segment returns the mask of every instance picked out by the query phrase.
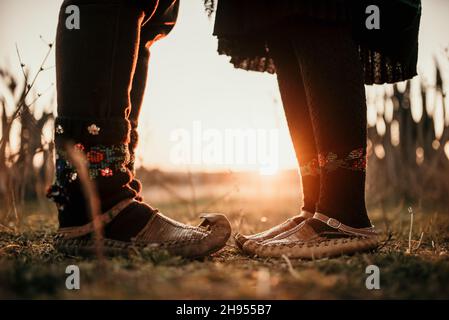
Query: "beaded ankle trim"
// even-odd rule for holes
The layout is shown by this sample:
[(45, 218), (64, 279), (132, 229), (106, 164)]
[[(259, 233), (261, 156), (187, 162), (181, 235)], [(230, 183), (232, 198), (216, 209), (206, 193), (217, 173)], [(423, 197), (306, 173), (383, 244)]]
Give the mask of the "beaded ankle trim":
[[(98, 145), (87, 147), (80, 143), (74, 145), (75, 150), (84, 153), (89, 177), (93, 180), (102, 177), (107, 178), (112, 177), (119, 173), (128, 173), (127, 166), (130, 160), (130, 158), (127, 144), (111, 145), (107, 146), (103, 145)], [(76, 169), (68, 159), (67, 151), (58, 148), (56, 155), (56, 172), (55, 183), (49, 189), (47, 193), (47, 197), (55, 201), (59, 209), (63, 209), (63, 204), (69, 200), (66, 191), (67, 187), (78, 180), (78, 174)]]
[[(126, 166), (129, 161), (129, 157), (128, 146), (124, 144), (107, 146), (102, 145), (98, 145), (87, 147), (80, 143), (79, 143), (74, 146), (76, 150), (84, 153), (87, 163), (89, 178), (94, 179), (101, 177), (110, 177), (119, 172), (127, 172)], [(56, 157), (56, 179), (73, 181), (77, 179), (77, 174), (75, 169), (68, 159), (67, 154), (64, 150), (58, 150)]]

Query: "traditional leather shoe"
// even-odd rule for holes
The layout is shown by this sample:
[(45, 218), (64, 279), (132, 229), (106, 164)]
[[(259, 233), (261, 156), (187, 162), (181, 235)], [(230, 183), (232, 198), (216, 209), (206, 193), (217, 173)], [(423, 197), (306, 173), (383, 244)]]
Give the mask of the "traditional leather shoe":
[[(109, 223), (123, 210), (128, 206), (132, 204), (140, 206), (145, 206), (153, 210), (153, 215), (142, 230), (128, 242), (105, 238), (100, 240), (103, 251), (106, 255), (126, 255), (138, 249), (164, 250), (174, 255), (178, 255), (187, 258), (196, 258), (203, 257), (218, 251), (226, 245), (231, 233), (231, 225), (225, 216), (221, 214), (207, 214), (202, 216), (203, 222), (196, 227), (183, 224), (165, 216), (156, 210), (133, 199), (129, 199), (121, 202), (105, 213), (98, 217), (99, 226), (103, 226)], [(62, 228), (58, 230), (57, 236), (54, 244), (57, 249), (67, 254), (82, 255), (90, 255), (96, 252), (98, 243), (94, 239), (95, 225), (93, 221), (83, 226)]]
[[(243, 249), (245, 252), (262, 257), (279, 257), (286, 256), (291, 258), (312, 259), (316, 259), (328, 257), (334, 257), (346, 254), (351, 254), (375, 249), (379, 243), (378, 235), (374, 227), (362, 228), (353, 228), (342, 223), (321, 213), (315, 213), (312, 218), (307, 220), (293, 228), (271, 239), (262, 242), (248, 241), (244, 244)], [(320, 221), (336, 231), (316, 232), (310, 225), (309, 221)]]
[(288, 219), (282, 223), (262, 232), (255, 234), (246, 236), (239, 233), (236, 234), (234, 238), (237, 245), (241, 250), (244, 244), (249, 240), (257, 242), (261, 242), (272, 238), (282, 233), (295, 227), (302, 222), (308, 218), (312, 217), (314, 214), (305, 210), (301, 210), (303, 211), (298, 215)]

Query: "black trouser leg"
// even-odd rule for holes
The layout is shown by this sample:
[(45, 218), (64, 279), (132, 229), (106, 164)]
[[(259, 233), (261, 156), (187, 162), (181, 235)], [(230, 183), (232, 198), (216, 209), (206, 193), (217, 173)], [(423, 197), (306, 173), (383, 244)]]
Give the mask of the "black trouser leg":
[(316, 209), (353, 227), (364, 227), (370, 225), (365, 206), (365, 163), (367, 133), (366, 106), (363, 76), (356, 45), (353, 40), (350, 29), (342, 25), (327, 26), (322, 24), (307, 23), (301, 28), (299, 40), (294, 40), (295, 49), (300, 63), (319, 155), (319, 163), (321, 168), (320, 195)]
[[(80, 226), (91, 220), (76, 170), (67, 153), (67, 145), (74, 145), (77, 150), (83, 152), (86, 158), (89, 179), (95, 184), (103, 213), (122, 200), (136, 197), (136, 192), (128, 185), (134, 176), (128, 168), (130, 158), (129, 147), (131, 126), (128, 118), (131, 110), (130, 93), (138, 52), (141, 25), (146, 15), (146, 10), (135, 2), (123, 0), (68, 0), (63, 3), (60, 13), (57, 36), (56, 51), (58, 101), (58, 115), (55, 126), (55, 138), (57, 153), (56, 183), (52, 188), (50, 195), (58, 203), (60, 227)], [(127, 208), (128, 215), (134, 223), (126, 229), (127, 236), (140, 230), (149, 218), (151, 212), (145, 209), (135, 212)], [(78, 5), (81, 15), (81, 28), (70, 30), (65, 27), (66, 16), (65, 9), (68, 5)]]
[[(139, 117), (147, 84), (147, 78), (150, 55), (150, 47), (156, 40), (167, 35), (171, 30), (176, 22), (179, 5), (179, 1), (175, 0), (160, 0), (157, 5), (157, 9), (152, 12), (149, 19), (146, 19), (144, 25), (140, 31), (140, 37), (138, 55), (134, 75), (132, 81), (132, 87), (130, 95), (131, 101), (131, 109), (129, 115), (129, 119), (131, 127), (129, 150), (130, 152), (130, 160), (128, 167), (134, 175), (135, 173), (135, 152), (139, 138), (137, 129), (139, 121)], [(135, 178), (131, 181), (130, 186), (136, 191), (138, 195), (135, 199), (142, 200), (140, 194), (142, 187), (140, 181)]]
[[(150, 53), (149, 49), (141, 44), (139, 49), (138, 58), (132, 84), (131, 97), (131, 108), (129, 116), (130, 126), (131, 126), (129, 147), (130, 155), (130, 160), (128, 164), (129, 169), (135, 176), (135, 151), (137, 147), (139, 138), (137, 129), (138, 127), (138, 121), (145, 91), (147, 80), (147, 76)], [(136, 200), (142, 200), (140, 193), (142, 189), (141, 182), (135, 178), (129, 184), (136, 191), (137, 195)]]
[(319, 171), (317, 165), (317, 153), (315, 145), (315, 139), (306, 98), (306, 94), (300, 66), (295, 54), (294, 48), (290, 41), (277, 40), (269, 43), (270, 51), (276, 67), (277, 78), (287, 122), (297, 158), (300, 168), (304, 203), (303, 209), (313, 213), (315, 209), (319, 194), (320, 182)]

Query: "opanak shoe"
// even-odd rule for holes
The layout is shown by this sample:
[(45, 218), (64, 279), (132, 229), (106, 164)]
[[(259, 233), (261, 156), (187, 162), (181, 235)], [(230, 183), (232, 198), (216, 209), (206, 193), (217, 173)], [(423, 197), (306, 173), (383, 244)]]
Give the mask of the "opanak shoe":
[[(129, 241), (123, 241), (107, 238), (99, 239), (103, 252), (107, 255), (126, 255), (136, 250), (148, 249), (155, 250), (164, 250), (174, 255), (178, 255), (187, 258), (196, 258), (203, 257), (218, 251), (226, 245), (231, 233), (231, 227), (227, 218), (221, 214), (207, 214), (202, 216), (203, 222), (197, 226), (191, 226), (183, 224), (165, 216), (156, 210), (142, 203), (132, 199), (128, 199), (121, 202), (102, 215), (98, 217), (99, 226), (104, 226), (111, 222), (123, 210), (130, 206), (139, 206), (141, 210), (150, 210), (152, 216), (141, 231)], [(95, 225), (93, 221), (83, 226), (62, 228), (58, 230), (56, 239), (54, 244), (57, 249), (65, 253), (75, 255), (90, 255), (95, 254), (98, 244), (95, 240)]]
[[(378, 246), (379, 242), (378, 234), (373, 227), (363, 228), (353, 228), (344, 224), (337, 220), (317, 212), (309, 219), (289, 230), (271, 239), (261, 242), (251, 241), (247, 241), (244, 245), (243, 249), (248, 253), (262, 257), (281, 257), (284, 255), (290, 258), (312, 259), (316, 259), (346, 255), (372, 250)], [(335, 231), (316, 232), (310, 225), (310, 221), (320, 221)]]
[(255, 234), (246, 236), (239, 233), (236, 234), (234, 238), (236, 243), (238, 247), (242, 249), (246, 241), (250, 240), (260, 242), (270, 239), (282, 233), (295, 227), (302, 222), (308, 218), (312, 217), (313, 213), (303, 210), (300, 214), (291, 218), (290, 218), (282, 223), (262, 232)]

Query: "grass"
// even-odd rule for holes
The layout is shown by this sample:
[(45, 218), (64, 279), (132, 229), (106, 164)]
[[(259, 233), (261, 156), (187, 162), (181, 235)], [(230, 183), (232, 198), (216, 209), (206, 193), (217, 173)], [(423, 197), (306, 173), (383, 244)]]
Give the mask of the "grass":
[[(428, 298), (433, 299), (449, 298), (449, 215), (445, 212), (422, 212), (415, 209), (413, 226), (409, 243), (410, 215), (406, 208), (393, 209), (382, 212), (375, 208), (370, 210), (370, 217), (383, 233), (384, 241), (380, 250), (376, 253), (360, 254), (338, 258), (313, 261), (266, 259), (252, 259), (241, 254), (230, 239), (225, 249), (210, 257), (203, 260), (188, 261), (162, 253), (156, 255), (144, 253), (128, 258), (111, 258), (102, 263), (96, 260), (60, 255), (52, 246), (53, 237), (57, 227), (56, 214), (52, 212), (41, 212), (39, 207), (29, 207), (22, 212), (23, 219), (20, 233), (9, 231), (0, 231), (0, 298), (69, 299), (248, 299), (256, 298), (267, 299), (414, 299)], [(206, 196), (196, 199), (198, 208), (208, 206), (210, 211), (226, 212), (235, 229), (247, 233), (264, 229), (291, 216), (299, 205), (295, 198), (296, 190), (278, 193), (270, 198), (263, 196), (264, 191), (273, 195), (272, 190), (258, 190), (252, 194), (242, 192), (222, 199), (211, 206), (211, 199)], [(186, 214), (186, 205), (175, 201), (156, 201), (150, 189), (145, 196), (150, 203), (157, 204), (162, 211), (179, 220), (194, 223), (198, 222), (192, 213)], [(81, 273), (81, 289), (73, 291), (65, 289), (65, 268), (72, 263), (78, 265)], [(380, 267), (380, 290), (368, 290), (365, 285), (366, 276), (365, 269), (370, 263)], [(409, 246), (413, 249), (408, 253)]]

